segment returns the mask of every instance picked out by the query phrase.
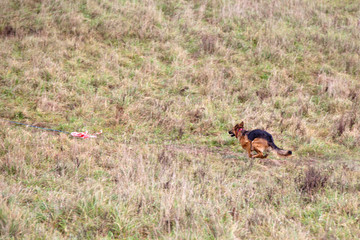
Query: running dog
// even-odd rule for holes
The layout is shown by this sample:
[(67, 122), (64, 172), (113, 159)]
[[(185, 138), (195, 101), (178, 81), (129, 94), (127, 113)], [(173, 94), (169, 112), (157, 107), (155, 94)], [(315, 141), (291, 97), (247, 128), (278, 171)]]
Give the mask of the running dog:
[[(257, 129), (250, 131), (244, 130), (244, 122), (239, 123), (241, 124), (236, 124), (233, 129), (228, 132), (232, 137), (236, 137), (239, 141), (243, 149), (247, 151), (249, 158), (265, 158), (269, 155), (264, 153), (264, 151), (271, 150), (275, 151), (279, 156), (288, 156), (292, 155), (292, 151), (286, 150), (281, 149), (274, 144), (273, 138), (271, 134), (263, 130)], [(253, 150), (257, 152), (257, 155), (252, 155)]]

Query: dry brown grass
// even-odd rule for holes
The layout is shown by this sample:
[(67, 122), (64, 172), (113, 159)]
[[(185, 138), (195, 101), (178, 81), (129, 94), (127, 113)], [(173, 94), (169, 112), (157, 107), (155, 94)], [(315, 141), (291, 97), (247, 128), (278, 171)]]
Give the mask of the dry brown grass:
[[(188, 1), (74, 1), (2, 0), (0, 7), (0, 117), (66, 131), (104, 130), (103, 136), (97, 140), (83, 141), (64, 135), (0, 123), (0, 234), (2, 238), (76, 238), (233, 239), (294, 238), (301, 239), (324, 238), (355, 239), (359, 237), (359, 166), (360, 144), (359, 66), (360, 37), (358, 18), (360, 9), (357, 1), (262, 0)], [(248, 161), (236, 142), (227, 135), (227, 130), (242, 119), (247, 129), (262, 128), (272, 133), (278, 146), (293, 150), (294, 158), (280, 161), (271, 155), (268, 161)]]
[[(272, 160), (264, 162), (250, 162), (243, 156), (219, 149), (195, 145), (120, 144), (102, 138), (92, 141), (84, 141), (77, 139), (70, 139), (66, 136), (31, 130), (17, 138), (18, 133), (23, 133), (23, 129), (1, 123), (2, 134), (6, 140), (1, 146), (2, 162), (0, 167), (2, 179), (1, 226), (2, 236), (22, 237), (27, 236), (51, 238), (73, 236), (79, 238), (89, 237), (140, 238), (254, 238), (261, 236), (269, 236), (280, 239), (322, 237), (328, 234), (340, 237), (355, 237), (359, 234), (356, 221), (358, 200), (357, 195), (358, 191), (359, 167), (357, 163), (345, 161), (330, 162), (314, 161), (310, 164), (326, 169), (326, 185), (323, 177), (325, 173), (306, 170), (307, 161), (296, 159), (269, 164)], [(304, 178), (293, 178), (304, 171)], [(338, 228), (340, 221), (344, 227)], [(321, 187), (325, 191), (316, 191)]]

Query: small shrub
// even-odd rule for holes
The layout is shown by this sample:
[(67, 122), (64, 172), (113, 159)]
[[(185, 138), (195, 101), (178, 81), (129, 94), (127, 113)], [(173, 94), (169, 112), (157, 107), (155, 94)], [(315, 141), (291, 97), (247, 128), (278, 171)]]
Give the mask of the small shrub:
[(203, 110), (204, 112), (204, 108), (199, 108), (201, 109), (198, 109), (188, 112), (188, 114), (187, 114), (191, 123), (195, 123), (200, 121), (203, 117), (204, 115)]
[(158, 155), (158, 161), (163, 167), (167, 167), (170, 166), (171, 162), (171, 159), (169, 155), (168, 155), (166, 150), (164, 148)]
[(12, 26), (8, 25), (6, 26), (2, 29), (0, 29), (0, 35), (5, 36), (3, 37), (10, 36), (14, 36), (16, 33), (15, 29)]
[(297, 182), (297, 187), (299, 191), (303, 194), (306, 194), (311, 195), (317, 191), (325, 187), (328, 181), (328, 174), (324, 173), (323, 174), (321, 170), (318, 170), (313, 167), (309, 167), (306, 171), (295, 179), (296, 184)]
[(345, 120), (344, 119), (344, 114), (340, 119), (338, 123), (337, 130), (337, 135), (340, 136), (342, 135), (345, 130), (346, 124)]
[(271, 97), (271, 92), (269, 90), (265, 89), (260, 89), (256, 91), (256, 95), (258, 96), (262, 103), (263, 100), (268, 98)]
[(216, 36), (212, 35), (203, 35), (201, 39), (202, 43), (202, 45), (201, 46), (205, 53), (211, 54), (215, 52), (216, 48), (217, 42), (218, 41)]

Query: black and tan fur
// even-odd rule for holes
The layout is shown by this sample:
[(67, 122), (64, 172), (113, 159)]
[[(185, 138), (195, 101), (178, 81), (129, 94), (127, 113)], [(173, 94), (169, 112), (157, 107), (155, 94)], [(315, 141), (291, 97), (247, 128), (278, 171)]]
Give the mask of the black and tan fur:
[[(271, 134), (263, 130), (257, 129), (251, 131), (247, 131), (243, 128), (245, 123), (241, 122), (240, 124), (236, 124), (233, 129), (228, 132), (232, 137), (236, 137), (239, 141), (241, 145), (247, 152), (247, 153), (250, 158), (265, 158), (269, 155), (263, 153), (268, 150), (272, 150), (276, 152), (280, 156), (290, 156), (293, 152), (289, 150), (285, 150), (281, 149), (275, 145), (273, 138)], [(257, 154), (253, 155), (251, 152), (256, 151)]]

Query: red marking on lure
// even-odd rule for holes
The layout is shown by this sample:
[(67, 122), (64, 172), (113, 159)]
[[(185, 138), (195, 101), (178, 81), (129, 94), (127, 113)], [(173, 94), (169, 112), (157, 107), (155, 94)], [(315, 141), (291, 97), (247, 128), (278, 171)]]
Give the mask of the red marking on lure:
[(98, 135), (102, 133), (102, 129), (100, 132), (96, 133), (94, 134), (96, 135), (91, 135), (87, 132), (89, 131), (83, 132), (71, 132), (71, 134), (73, 137), (77, 137), (85, 139), (90, 138), (97, 138), (97, 134)]

